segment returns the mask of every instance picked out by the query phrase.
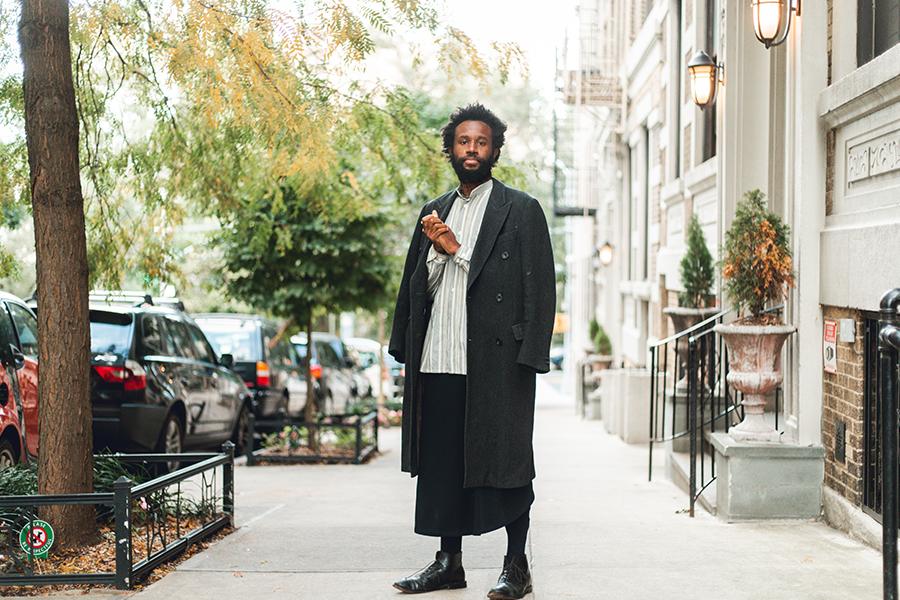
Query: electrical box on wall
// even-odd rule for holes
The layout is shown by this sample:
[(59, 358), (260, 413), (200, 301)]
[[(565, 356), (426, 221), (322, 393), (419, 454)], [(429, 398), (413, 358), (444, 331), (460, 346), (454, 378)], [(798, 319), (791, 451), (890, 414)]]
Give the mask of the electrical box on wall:
[(855, 343), (856, 323), (855, 319), (840, 319), (839, 330), (839, 341), (843, 343)]
[(834, 451), (834, 456), (836, 461), (841, 463), (845, 462), (846, 430), (846, 422), (839, 420), (835, 422)]

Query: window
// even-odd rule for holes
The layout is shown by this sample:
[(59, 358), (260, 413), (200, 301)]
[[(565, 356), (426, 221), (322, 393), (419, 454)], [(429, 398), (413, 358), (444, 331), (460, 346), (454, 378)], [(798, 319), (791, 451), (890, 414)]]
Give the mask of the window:
[(162, 329), (163, 325), (159, 317), (147, 314), (142, 317), (142, 356), (160, 355), (164, 355), (168, 354), (165, 336)]
[(256, 362), (260, 355), (258, 347), (259, 343), (258, 338), (257, 321), (247, 319), (217, 318), (197, 318), (196, 322), (203, 332), (216, 353), (220, 356), (224, 354), (231, 354), (236, 362)]
[(314, 340), (315, 349), (320, 364), (325, 367), (338, 368), (341, 366), (339, 357), (331, 345), (324, 341), (318, 340)]
[(900, 0), (858, 0), (857, 39), (857, 65), (861, 66), (887, 51), (900, 41)]
[(213, 364), (217, 364), (217, 358), (215, 353), (202, 332), (196, 325), (187, 325), (192, 339), (195, 353), (198, 359)]
[(25, 355), (36, 359), (38, 355), (38, 329), (36, 320), (32, 314), (21, 306), (10, 302), (8, 306), (17, 332), (20, 351)]
[(90, 310), (90, 334), (91, 352), (99, 354), (114, 354), (126, 356), (130, 353), (131, 346), (133, 315), (126, 313), (110, 312), (98, 310)]
[(170, 347), (175, 355), (185, 358), (194, 359), (201, 359), (201, 355), (197, 353), (194, 345), (194, 341), (190, 331), (185, 323), (171, 318), (167, 320), (167, 327), (170, 337)]
[[(716, 155), (716, 140), (717, 136), (716, 127), (717, 116), (715, 103), (703, 111), (702, 162), (708, 160)], [(717, 57), (718, 21), (718, 0), (706, 0), (705, 12), (706, 24), (706, 38), (705, 43), (706, 51), (713, 57)]]

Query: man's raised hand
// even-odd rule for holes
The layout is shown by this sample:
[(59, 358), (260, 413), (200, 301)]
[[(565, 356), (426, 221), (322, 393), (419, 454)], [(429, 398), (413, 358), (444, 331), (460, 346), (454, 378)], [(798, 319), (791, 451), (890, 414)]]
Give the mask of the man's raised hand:
[(433, 210), (431, 214), (425, 216), (422, 220), (423, 231), (432, 242), (436, 250), (445, 254), (455, 254), (460, 246), (454, 234), (447, 224), (441, 220), (436, 210)]

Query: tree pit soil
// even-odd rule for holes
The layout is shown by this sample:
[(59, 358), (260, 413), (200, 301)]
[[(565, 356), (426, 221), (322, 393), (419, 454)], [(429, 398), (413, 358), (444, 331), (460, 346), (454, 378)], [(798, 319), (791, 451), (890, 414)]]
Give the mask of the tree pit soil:
[[(104, 525), (98, 531), (100, 540), (91, 546), (76, 548), (52, 549), (48, 558), (34, 560), (34, 574), (115, 573), (115, 534), (112, 525)], [(0, 596), (40, 596), (66, 592), (65, 596), (82, 594), (87, 595), (94, 591), (126, 593), (113, 587), (102, 585), (66, 585), (26, 586), (0, 586)], [(175, 570), (178, 565), (234, 531), (232, 527), (225, 527), (208, 539), (191, 545), (182, 553), (153, 570), (146, 578), (134, 584), (131, 591), (136, 592), (154, 583)], [(132, 550), (134, 561), (138, 562), (147, 556), (148, 542), (139, 525), (133, 532)], [(181, 531), (190, 531), (201, 526), (205, 521), (195, 517), (181, 517)], [(163, 546), (158, 534), (152, 542), (152, 551), (160, 551)], [(175, 534), (175, 518), (171, 516), (169, 526), (170, 536)], [(5, 562), (0, 556), (0, 570)]]

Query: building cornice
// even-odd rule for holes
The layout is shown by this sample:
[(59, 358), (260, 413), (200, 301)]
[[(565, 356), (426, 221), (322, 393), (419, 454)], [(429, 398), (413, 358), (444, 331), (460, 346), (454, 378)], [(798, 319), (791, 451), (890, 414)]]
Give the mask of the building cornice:
[(842, 78), (821, 92), (818, 99), (818, 116), (831, 128), (836, 128), (857, 120), (886, 106), (900, 101), (900, 45), (896, 45), (878, 57)]

